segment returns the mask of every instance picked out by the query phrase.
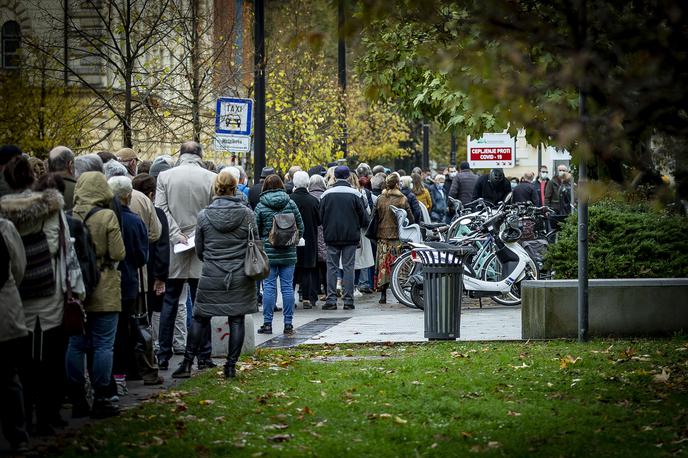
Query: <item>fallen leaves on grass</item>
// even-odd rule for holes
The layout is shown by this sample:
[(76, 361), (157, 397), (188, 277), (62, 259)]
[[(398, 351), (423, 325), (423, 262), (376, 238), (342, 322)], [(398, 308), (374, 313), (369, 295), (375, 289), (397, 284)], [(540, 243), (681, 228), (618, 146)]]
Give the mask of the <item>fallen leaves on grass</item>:
[(290, 427), (289, 426), (288, 424), (272, 424), (265, 426), (266, 431), (267, 430), (284, 430)]
[(512, 365), (508, 365), (511, 367), (516, 370), (527, 368), (531, 367), (524, 362), (520, 365), (518, 366)]
[(206, 399), (205, 400), (201, 400), (199, 401), (199, 405), (205, 406), (208, 405), (212, 405), (216, 402), (214, 400)]
[(521, 413), (509, 410), (507, 413), (508, 416), (512, 416), (516, 417), (517, 416), (521, 416)]
[(575, 357), (575, 358), (571, 355), (570, 354), (563, 357), (559, 360), (560, 365), (560, 369), (564, 369), (568, 368), (569, 365), (573, 365), (582, 359), (579, 357)]
[(483, 445), (475, 445), (469, 449), (469, 451), (475, 453), (479, 453), (491, 450), (497, 449), (501, 447), (501, 443), (497, 441), (489, 441), (487, 444)]
[(294, 435), (290, 434), (279, 434), (271, 436), (266, 439), (271, 442), (286, 442), (292, 439)]
[(660, 374), (655, 374), (653, 378), (653, 381), (657, 383), (667, 383), (669, 379), (670, 375), (670, 371), (667, 371), (666, 368), (662, 367), (662, 370)]

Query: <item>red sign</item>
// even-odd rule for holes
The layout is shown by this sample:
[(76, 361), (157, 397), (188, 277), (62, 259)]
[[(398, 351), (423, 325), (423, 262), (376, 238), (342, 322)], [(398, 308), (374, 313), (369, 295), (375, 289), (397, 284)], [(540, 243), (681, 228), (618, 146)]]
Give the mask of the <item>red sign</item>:
[(513, 160), (513, 147), (472, 147), (470, 150), (470, 154), (469, 161), (505, 161), (509, 162)]

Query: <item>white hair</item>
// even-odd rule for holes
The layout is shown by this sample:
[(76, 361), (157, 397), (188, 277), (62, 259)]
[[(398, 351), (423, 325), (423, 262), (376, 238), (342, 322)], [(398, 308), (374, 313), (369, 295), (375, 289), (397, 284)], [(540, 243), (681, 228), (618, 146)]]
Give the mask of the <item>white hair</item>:
[(153, 165), (163, 162), (167, 163), (170, 167), (174, 167), (174, 159), (172, 156), (165, 154), (166, 155), (157, 156), (154, 160), (152, 164)]
[(309, 189), (316, 189), (321, 188), (319, 189), (325, 190), (326, 186), (324, 178), (320, 175), (319, 174), (315, 174), (309, 177)]
[(404, 176), (400, 178), (401, 187), (402, 189), (407, 188), (409, 188), (409, 190), (412, 186), (412, 178), (409, 176)]
[(86, 172), (93, 171), (103, 173), (103, 163), (101, 158), (95, 153), (83, 155), (81, 156), (77, 156), (74, 161), (74, 172), (75, 178), (78, 178), (81, 174)]
[(111, 160), (103, 165), (103, 170), (105, 175), (108, 180), (113, 177), (120, 176), (127, 176), (128, 172), (125, 166), (116, 160)]
[(297, 171), (294, 175), (293, 179), (294, 189), (301, 188), (308, 188), (309, 182), (309, 177), (307, 172), (301, 171)]
[(123, 176), (114, 176), (108, 179), (108, 184), (114, 195), (121, 200), (127, 198), (132, 192), (132, 181), (129, 177)]
[(227, 171), (229, 173), (236, 178), (237, 182), (240, 182), (241, 174), (240, 170), (237, 167), (231, 166), (222, 169)]

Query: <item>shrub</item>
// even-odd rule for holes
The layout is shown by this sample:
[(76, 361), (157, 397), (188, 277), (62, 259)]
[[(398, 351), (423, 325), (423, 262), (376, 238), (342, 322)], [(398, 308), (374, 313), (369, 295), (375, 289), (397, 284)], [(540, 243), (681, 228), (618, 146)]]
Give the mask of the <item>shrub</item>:
[[(656, 211), (644, 204), (633, 205), (610, 201), (605, 201), (589, 206), (589, 278), (663, 278), (688, 277), (688, 219), (680, 216), (668, 215)], [(555, 278), (566, 279), (577, 278), (577, 215), (572, 213), (563, 224), (557, 243), (550, 246), (545, 259), (546, 266), (555, 271)]]

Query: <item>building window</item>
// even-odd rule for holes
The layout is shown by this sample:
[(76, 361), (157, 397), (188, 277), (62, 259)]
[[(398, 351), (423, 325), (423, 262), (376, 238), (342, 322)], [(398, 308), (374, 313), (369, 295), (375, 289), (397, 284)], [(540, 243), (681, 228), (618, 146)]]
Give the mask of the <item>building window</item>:
[(19, 67), (19, 55), (21, 43), (21, 32), (20, 25), (15, 21), (7, 21), (2, 26), (1, 32), (2, 50), (2, 67), (6, 69), (15, 69)]

